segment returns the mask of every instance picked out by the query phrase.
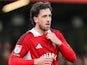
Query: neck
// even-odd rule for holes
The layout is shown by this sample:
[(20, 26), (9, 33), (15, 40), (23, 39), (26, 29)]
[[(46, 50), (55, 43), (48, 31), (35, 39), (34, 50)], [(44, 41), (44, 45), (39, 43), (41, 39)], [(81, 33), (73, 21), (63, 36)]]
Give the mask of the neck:
[(34, 28), (38, 33), (42, 35), (46, 33), (46, 32), (49, 30), (45, 31), (37, 27), (34, 27)]

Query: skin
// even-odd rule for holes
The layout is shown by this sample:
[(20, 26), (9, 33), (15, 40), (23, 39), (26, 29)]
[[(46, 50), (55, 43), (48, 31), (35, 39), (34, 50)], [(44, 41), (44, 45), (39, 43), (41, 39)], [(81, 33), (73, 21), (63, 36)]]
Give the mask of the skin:
[(51, 12), (49, 8), (45, 9), (40, 10), (40, 11), (37, 17), (34, 17), (34, 20), (36, 24), (35, 28), (40, 34), (44, 34), (46, 31), (50, 29), (51, 23), (51, 16), (52, 16)]
[[(62, 44), (62, 43), (53, 32), (48, 32), (48, 33), (46, 32), (50, 29), (51, 25), (51, 20), (52, 20), (51, 16), (52, 16), (51, 12), (49, 8), (45, 9), (43, 9), (39, 11), (39, 13), (37, 17), (33, 17), (34, 20), (36, 24), (34, 29), (42, 35), (46, 33), (47, 33), (47, 37), (46, 35), (47, 39), (49, 39), (55, 44), (59, 46)], [(45, 57), (42, 57), (35, 59), (34, 64), (37, 65), (51, 65), (53, 61), (52, 58)]]

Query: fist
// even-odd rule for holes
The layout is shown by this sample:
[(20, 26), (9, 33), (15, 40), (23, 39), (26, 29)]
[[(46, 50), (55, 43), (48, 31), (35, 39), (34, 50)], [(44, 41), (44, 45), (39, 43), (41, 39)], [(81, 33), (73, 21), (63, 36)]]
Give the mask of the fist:
[(48, 32), (46, 37), (48, 38), (46, 39), (49, 39), (54, 43), (57, 45), (61, 45), (62, 43), (62, 41), (55, 35), (56, 34), (52, 32)]

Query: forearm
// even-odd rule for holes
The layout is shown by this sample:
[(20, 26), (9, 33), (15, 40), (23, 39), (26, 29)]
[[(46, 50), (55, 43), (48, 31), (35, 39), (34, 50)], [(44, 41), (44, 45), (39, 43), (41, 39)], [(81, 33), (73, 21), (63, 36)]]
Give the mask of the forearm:
[(76, 60), (76, 55), (74, 51), (73, 51), (71, 47), (69, 47), (64, 44), (63, 44), (59, 46), (59, 48), (62, 54), (65, 58), (71, 62), (75, 62)]
[(15, 56), (11, 56), (9, 59), (9, 63), (8, 61), (9, 65), (34, 65), (34, 60), (26, 60)]

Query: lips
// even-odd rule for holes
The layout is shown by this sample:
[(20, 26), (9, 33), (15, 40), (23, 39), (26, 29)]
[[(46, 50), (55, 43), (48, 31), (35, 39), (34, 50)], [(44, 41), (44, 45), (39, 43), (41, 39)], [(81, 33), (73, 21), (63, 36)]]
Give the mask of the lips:
[(46, 25), (50, 25), (48, 22)]

